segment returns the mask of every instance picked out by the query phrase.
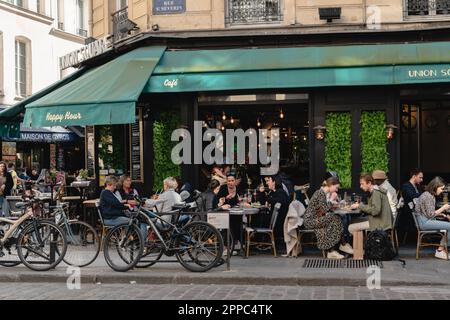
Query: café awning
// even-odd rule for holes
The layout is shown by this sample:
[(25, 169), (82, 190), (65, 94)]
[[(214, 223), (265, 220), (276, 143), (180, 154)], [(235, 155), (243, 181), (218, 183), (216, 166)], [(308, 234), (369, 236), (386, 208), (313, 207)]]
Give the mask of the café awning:
[(98, 125), (132, 123), (135, 121), (135, 105), (145, 85), (164, 52), (166, 47), (142, 47), (129, 52), (105, 64), (90, 70), (74, 80), (33, 102), (26, 105), (24, 120), (24, 127), (66, 126), (81, 125)]
[(355, 45), (287, 48), (266, 48), (211, 50), (198, 50), (170, 51), (166, 52), (145, 87), (144, 92), (154, 93), (210, 91), (279, 88), (297, 88), (335, 86), (382, 85), (442, 82), (450, 82), (450, 42), (424, 42), (419, 43), (372, 45)]

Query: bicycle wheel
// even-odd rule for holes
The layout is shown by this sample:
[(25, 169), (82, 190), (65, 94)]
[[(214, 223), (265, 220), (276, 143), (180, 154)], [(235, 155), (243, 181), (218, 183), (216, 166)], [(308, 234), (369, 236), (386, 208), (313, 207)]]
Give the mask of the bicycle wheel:
[(83, 267), (91, 264), (98, 256), (100, 249), (100, 243), (98, 235), (94, 228), (90, 225), (81, 221), (70, 221), (67, 223), (60, 225), (66, 235), (67, 241), (67, 250), (64, 258), (64, 262), (73, 266)]
[(223, 251), (223, 240), (219, 231), (211, 225), (206, 222), (196, 221), (188, 224), (182, 228), (181, 233), (177, 236), (176, 243), (176, 247), (180, 249), (176, 254), (178, 261), (188, 270), (194, 272), (205, 272), (218, 265), (218, 262), (222, 259)]
[(138, 268), (145, 268), (149, 267), (153, 265), (162, 257), (163, 253), (163, 244), (154, 232), (153, 230), (149, 229), (149, 232), (146, 245), (145, 246), (143, 254), (136, 266)]
[(61, 228), (52, 222), (48, 221), (37, 221), (35, 226), (33, 222), (25, 227), (23, 231), (19, 235), (17, 243), (17, 249), (18, 255), (22, 263), (30, 269), (36, 271), (46, 271), (55, 268), (63, 259), (67, 249), (67, 241), (64, 233)]
[(104, 241), (104, 256), (107, 263), (114, 271), (124, 272), (130, 270), (138, 263), (142, 255), (144, 245), (143, 244), (143, 238), (139, 228), (135, 225), (122, 224), (114, 227), (108, 233)]

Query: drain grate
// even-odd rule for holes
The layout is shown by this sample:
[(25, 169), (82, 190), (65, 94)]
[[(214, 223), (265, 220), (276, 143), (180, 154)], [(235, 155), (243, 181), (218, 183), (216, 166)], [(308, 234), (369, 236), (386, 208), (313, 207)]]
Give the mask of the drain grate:
[(376, 266), (382, 268), (384, 267), (381, 261), (373, 260), (358, 260), (346, 259), (342, 260), (320, 259), (306, 259), (303, 264), (302, 268), (312, 269), (325, 268), (348, 268), (352, 269), (361, 268), (367, 268), (371, 266)]

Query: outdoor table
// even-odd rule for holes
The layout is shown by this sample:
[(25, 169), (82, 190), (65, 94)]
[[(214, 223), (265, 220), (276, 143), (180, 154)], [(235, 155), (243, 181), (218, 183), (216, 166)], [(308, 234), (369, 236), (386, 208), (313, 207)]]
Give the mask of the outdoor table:
[[(96, 203), (100, 201), (100, 199), (93, 199), (91, 200), (87, 200), (83, 201), (83, 221), (87, 222), (87, 210), (90, 209), (96, 208)], [(94, 216), (96, 215), (91, 215), (91, 221), (90, 221), (92, 226), (95, 227), (95, 220)]]
[[(353, 259), (356, 260), (363, 260), (364, 258), (364, 252), (363, 235), (363, 231), (356, 231), (353, 235)], [(345, 215), (361, 215), (362, 212), (359, 210), (354, 210), (348, 209), (340, 208), (331, 212), (330, 214)]]
[(90, 185), (91, 181), (87, 180), (89, 181), (75, 181), (70, 184), (71, 187), (76, 188), (80, 191), (80, 199), (81, 201), (85, 200), (85, 191)]
[(258, 208), (251, 208), (253, 207), (247, 208), (233, 207), (229, 209), (228, 210), (230, 215), (240, 215), (242, 218), (242, 222), (240, 225), (240, 243), (241, 247), (240, 251), (244, 258), (246, 258), (244, 252), (244, 246), (243, 235), (244, 231), (243, 224), (243, 220), (244, 216), (249, 216), (257, 214), (260, 212), (261, 208), (265, 208), (264, 207)]

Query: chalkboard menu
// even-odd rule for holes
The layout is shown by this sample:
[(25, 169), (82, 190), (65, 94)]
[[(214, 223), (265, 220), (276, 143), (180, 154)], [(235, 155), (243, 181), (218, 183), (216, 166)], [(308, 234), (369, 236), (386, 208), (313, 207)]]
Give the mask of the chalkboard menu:
[(138, 182), (144, 182), (143, 175), (143, 146), (142, 113), (142, 109), (138, 109), (138, 114), (136, 117), (136, 121), (130, 125), (130, 172), (132, 180)]
[(64, 149), (60, 147), (61, 148), (58, 148), (57, 166), (60, 170), (64, 170), (65, 169), (64, 166), (65, 161), (64, 156)]
[(87, 169), (90, 176), (93, 175), (95, 178), (95, 130), (94, 126), (86, 126), (85, 130), (85, 134), (86, 148), (85, 146), (86, 154), (86, 169)]
[(51, 170), (55, 170), (57, 168), (56, 161), (56, 145), (54, 144), (50, 144), (50, 168)]

